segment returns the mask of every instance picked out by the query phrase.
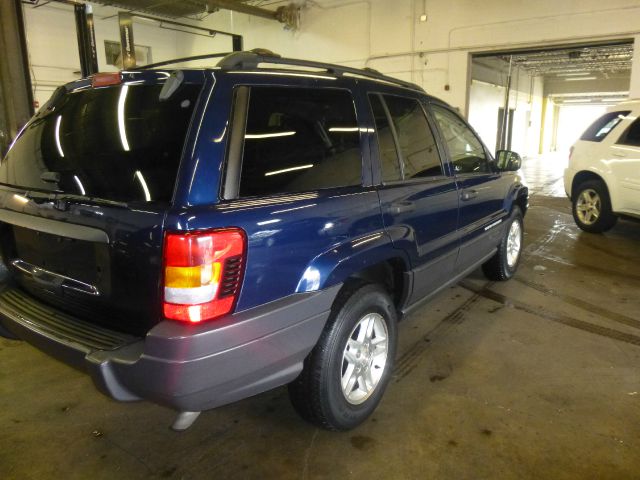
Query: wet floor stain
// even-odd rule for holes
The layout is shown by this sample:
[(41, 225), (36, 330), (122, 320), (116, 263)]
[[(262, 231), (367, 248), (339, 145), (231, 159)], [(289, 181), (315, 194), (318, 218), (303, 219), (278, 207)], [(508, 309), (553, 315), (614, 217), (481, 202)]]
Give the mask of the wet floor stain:
[(469, 290), (480, 296), (538, 317), (598, 335), (633, 345), (640, 346), (640, 336), (630, 334), (574, 318), (563, 314), (552, 312), (540, 307), (535, 307), (505, 296), (493, 291), (486, 287), (478, 288), (466, 281), (462, 281), (459, 285)]
[(442, 381), (446, 379), (450, 375), (445, 375), (435, 374), (430, 377), (430, 381), (433, 383)]
[(358, 435), (350, 438), (352, 446), (358, 450), (362, 451), (372, 449), (376, 442), (373, 438), (367, 436)]
[(167, 469), (163, 471), (160, 475), (163, 478), (169, 478), (173, 476), (177, 470), (177, 466), (173, 466), (173, 467)]
[[(558, 298), (564, 302), (589, 312), (594, 313), (604, 318), (635, 328), (640, 329), (640, 321), (622, 314), (617, 313), (594, 304), (582, 299), (568, 295), (559, 293), (542, 285), (520, 278), (514, 278), (518, 282), (542, 293)], [(618, 302), (623, 303), (625, 299), (621, 298)]]
[[(481, 297), (474, 294), (466, 300), (448, 315), (431, 330), (424, 335), (403, 353), (397, 360), (394, 372), (394, 381), (397, 383), (410, 374), (419, 364), (424, 353), (428, 350), (429, 344), (433, 338), (443, 335), (451, 328), (461, 324), (465, 318), (465, 312), (469, 311)], [(490, 285), (494, 284), (490, 282)]]

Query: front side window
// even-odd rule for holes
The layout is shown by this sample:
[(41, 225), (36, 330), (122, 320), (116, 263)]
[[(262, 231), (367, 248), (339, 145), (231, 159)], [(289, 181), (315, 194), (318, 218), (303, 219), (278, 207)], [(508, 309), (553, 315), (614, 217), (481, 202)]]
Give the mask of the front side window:
[(640, 119), (636, 119), (627, 129), (621, 136), (617, 143), (625, 145), (636, 146), (640, 146)]
[(240, 197), (307, 191), (346, 186), (361, 185), (362, 159), (360, 151), (360, 138), (353, 99), (350, 92), (344, 90), (273, 87), (252, 87), (250, 93), (240, 184)]
[(594, 142), (602, 142), (612, 130), (621, 122), (623, 118), (631, 112), (629, 111), (617, 111), (615, 112), (610, 112), (606, 113), (599, 118), (590, 126), (587, 129), (579, 139)]
[(457, 174), (474, 174), (487, 173), (491, 171), (489, 163), (483, 147), (480, 141), (470, 128), (457, 114), (446, 108), (436, 105), (431, 106), (436, 121), (439, 127), (448, 150), (454, 169)]

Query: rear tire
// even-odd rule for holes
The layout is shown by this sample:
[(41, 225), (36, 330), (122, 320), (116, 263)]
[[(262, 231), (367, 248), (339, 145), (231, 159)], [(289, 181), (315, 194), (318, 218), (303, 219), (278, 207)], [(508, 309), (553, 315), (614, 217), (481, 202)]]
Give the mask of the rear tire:
[(381, 399), (392, 373), (397, 341), (397, 317), (395, 307), (387, 292), (381, 286), (360, 282), (348, 287), (340, 293), (328, 322), (317, 344), (305, 360), (302, 374), (289, 385), (289, 395), (295, 409), (305, 420), (328, 430), (349, 430), (364, 422), (375, 409)]
[(496, 254), (481, 266), (484, 274), (489, 280), (496, 281), (505, 281), (511, 278), (515, 273), (520, 262), (522, 252), (524, 228), (523, 227), (523, 217), (519, 207), (514, 206), (506, 226), (504, 235), (498, 247)]
[(572, 211), (575, 222), (579, 228), (588, 233), (601, 233), (610, 230), (617, 223), (617, 217), (613, 214), (608, 190), (605, 183), (601, 180), (590, 180), (582, 183), (576, 188), (572, 200)]

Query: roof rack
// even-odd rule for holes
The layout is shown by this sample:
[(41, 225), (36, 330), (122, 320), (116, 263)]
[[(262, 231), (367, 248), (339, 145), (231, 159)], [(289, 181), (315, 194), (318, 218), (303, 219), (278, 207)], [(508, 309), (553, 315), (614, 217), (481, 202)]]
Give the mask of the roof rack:
[(424, 91), (421, 87), (413, 83), (387, 76), (376, 70), (369, 68), (361, 69), (313, 61), (288, 58), (284, 58), (268, 50), (262, 49), (255, 49), (250, 51), (234, 52), (224, 57), (218, 62), (217, 66), (224, 70), (239, 69), (239, 70), (250, 69), (257, 69), (261, 63), (304, 67), (324, 70), (328, 73), (336, 75), (350, 74), (375, 80), (386, 82), (405, 87), (410, 89)]
[(143, 70), (184, 62), (214, 58), (222, 58), (217, 64), (220, 69), (227, 70), (236, 69), (240, 70), (257, 69), (261, 63), (305, 67), (323, 70), (330, 74), (337, 75), (347, 74), (385, 82), (411, 89), (423, 91), (418, 85), (385, 75), (378, 71), (370, 68), (361, 69), (298, 59), (284, 58), (270, 50), (262, 49), (254, 49), (250, 51), (215, 53), (185, 57), (164, 61), (138, 67), (133, 70)]
[(234, 52), (225, 52), (223, 53), (215, 53), (199, 55), (195, 56), (183, 57), (150, 64), (142, 66), (137, 67), (129, 70), (142, 70), (154, 68), (162, 66), (185, 62), (190, 61), (201, 60), (211, 58), (216, 58), (227, 57)]

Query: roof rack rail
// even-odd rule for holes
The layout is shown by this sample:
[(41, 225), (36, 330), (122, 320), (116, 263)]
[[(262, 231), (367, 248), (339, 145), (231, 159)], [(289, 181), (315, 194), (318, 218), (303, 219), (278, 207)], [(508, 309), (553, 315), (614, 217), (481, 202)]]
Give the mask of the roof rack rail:
[(129, 70), (142, 70), (149, 69), (157, 67), (190, 61), (200, 60), (212, 58), (219, 58), (229, 56), (232, 52), (225, 52), (223, 53), (216, 53), (206, 54), (194, 56), (184, 57), (163, 61), (150, 64), (142, 66), (136, 67)]
[(257, 48), (250, 51), (215, 53), (173, 59), (138, 67), (132, 70), (144, 70), (184, 62), (214, 58), (222, 58), (216, 65), (222, 69), (227, 70), (236, 69), (240, 70), (247, 69), (257, 69), (261, 63), (304, 67), (324, 70), (328, 73), (336, 75), (350, 74), (362, 77), (385, 82), (411, 89), (423, 91), (421, 87), (413, 83), (387, 76), (378, 71), (368, 67), (361, 69), (320, 62), (288, 58), (284, 58), (270, 50)]
[(217, 66), (224, 70), (239, 69), (237, 70), (250, 69), (257, 69), (260, 63), (264, 63), (315, 68), (326, 71), (328, 73), (336, 75), (350, 74), (390, 83), (415, 90), (424, 91), (421, 87), (413, 83), (387, 76), (374, 69), (368, 68), (361, 69), (320, 62), (288, 58), (284, 58), (268, 50), (262, 49), (255, 49), (250, 51), (234, 52), (224, 57), (218, 62)]

